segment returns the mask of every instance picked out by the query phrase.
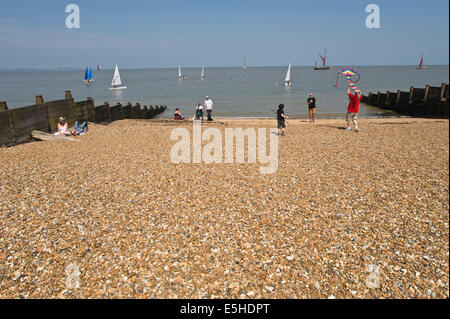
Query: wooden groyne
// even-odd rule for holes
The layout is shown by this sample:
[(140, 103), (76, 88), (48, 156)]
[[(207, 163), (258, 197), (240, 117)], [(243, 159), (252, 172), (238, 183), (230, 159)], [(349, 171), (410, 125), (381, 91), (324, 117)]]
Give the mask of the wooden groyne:
[(107, 101), (103, 105), (95, 106), (93, 98), (88, 98), (83, 101), (75, 102), (70, 91), (66, 91), (64, 100), (44, 102), (43, 96), (36, 96), (36, 104), (34, 105), (9, 110), (6, 102), (0, 102), (0, 147), (14, 145), (30, 141), (32, 140), (31, 132), (36, 130), (47, 133), (56, 132), (59, 117), (65, 117), (70, 127), (77, 121), (81, 122), (108, 123), (124, 119), (150, 119), (166, 110), (167, 106), (141, 106), (139, 102), (134, 105), (130, 103), (123, 107), (120, 102), (111, 107)]
[(393, 111), (399, 114), (406, 115), (424, 117), (449, 117), (449, 85), (444, 83), (439, 87), (433, 87), (428, 85), (424, 88), (416, 88), (412, 86), (408, 92), (398, 90), (395, 92), (388, 91), (384, 93), (382, 92), (373, 93), (371, 92), (366, 96), (363, 95), (361, 101), (366, 104)]

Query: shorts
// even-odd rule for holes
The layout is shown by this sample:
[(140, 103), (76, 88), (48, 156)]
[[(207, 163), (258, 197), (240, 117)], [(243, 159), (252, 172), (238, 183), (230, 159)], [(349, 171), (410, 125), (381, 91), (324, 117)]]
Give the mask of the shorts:
[(308, 106), (309, 110), (316, 109), (316, 106)]
[(286, 128), (285, 122), (278, 122), (278, 129)]
[(358, 113), (352, 113), (348, 112), (347, 115), (347, 120), (349, 121), (354, 120), (358, 120)]

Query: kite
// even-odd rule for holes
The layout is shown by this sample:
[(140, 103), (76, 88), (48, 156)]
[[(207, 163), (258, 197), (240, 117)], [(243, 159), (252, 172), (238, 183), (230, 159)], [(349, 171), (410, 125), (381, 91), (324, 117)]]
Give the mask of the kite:
[[(355, 71), (348, 67), (347, 67), (338, 72), (337, 76), (336, 87), (338, 87), (338, 83), (340, 74), (344, 75), (349, 83), (350, 88), (356, 93), (361, 93), (361, 92), (355, 84), (356, 83), (360, 80), (360, 74), (356, 73)], [(351, 78), (356, 76), (358, 76), (359, 77), (355, 80), (354, 80)]]

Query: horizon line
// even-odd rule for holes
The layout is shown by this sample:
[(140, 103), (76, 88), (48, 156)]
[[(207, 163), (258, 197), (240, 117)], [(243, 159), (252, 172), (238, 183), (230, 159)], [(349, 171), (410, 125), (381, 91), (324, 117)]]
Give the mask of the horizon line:
[[(1, 68), (0, 66), (0, 71), (57, 71), (84, 70), (86, 67), (64, 66), (62, 67), (27, 67), (19, 68), (21, 67), (11, 68)], [(330, 68), (337, 67), (353, 66), (356, 67), (371, 67), (406, 66), (418, 66), (415, 64), (359, 64), (361, 65), (353, 64), (342, 64), (340, 65), (329, 65)], [(178, 69), (178, 66), (162, 67), (156, 67), (141, 66), (137, 67), (121, 67), (122, 70), (145, 69)], [(242, 68), (242, 66), (208, 66), (186, 66), (181, 68), (187, 69), (202, 68), (202, 67), (209, 68)], [(266, 68), (285, 67), (288, 65), (262, 65), (248, 66), (247, 64), (247, 68)], [(310, 68), (314, 68), (314, 65), (292, 65), (292, 67)], [(447, 64), (427, 64), (427, 66), (449, 66), (448, 62)], [(110, 68), (103, 68), (100, 70), (114, 70), (114, 67)]]

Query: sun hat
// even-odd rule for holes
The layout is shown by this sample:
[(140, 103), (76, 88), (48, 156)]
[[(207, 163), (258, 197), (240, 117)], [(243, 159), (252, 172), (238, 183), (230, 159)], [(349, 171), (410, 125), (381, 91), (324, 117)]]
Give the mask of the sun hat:
[(63, 117), (59, 117), (59, 122), (60, 122), (67, 120)]

